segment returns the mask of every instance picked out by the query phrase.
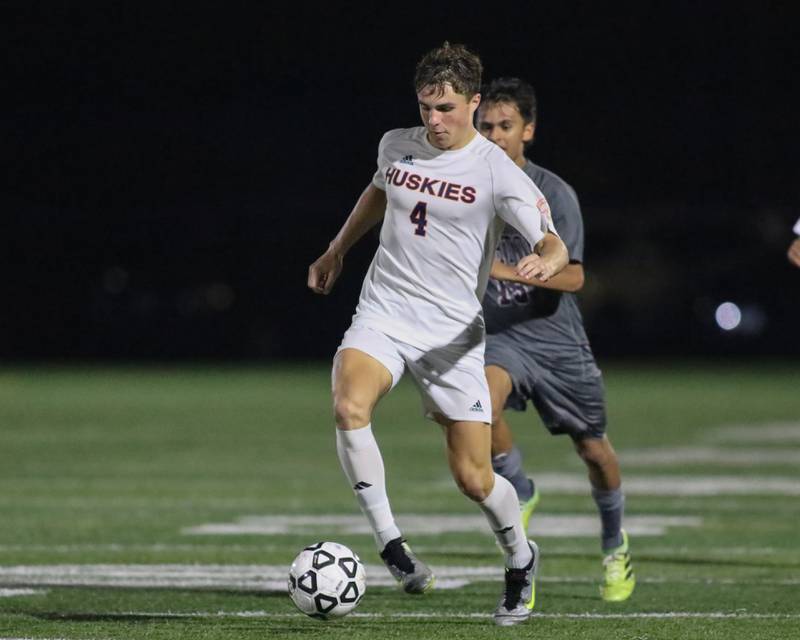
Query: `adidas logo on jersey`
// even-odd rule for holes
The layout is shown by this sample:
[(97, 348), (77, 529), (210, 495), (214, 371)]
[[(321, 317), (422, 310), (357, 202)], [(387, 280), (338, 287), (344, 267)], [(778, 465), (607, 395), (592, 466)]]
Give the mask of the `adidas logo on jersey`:
[(407, 156), (403, 156), (399, 162), (402, 163), (406, 164), (413, 165), (413, 156), (411, 155), (405, 155)]
[(477, 401), (471, 406), (470, 411), (475, 412), (479, 412), (483, 413), (484, 410), (480, 401), (480, 400)]

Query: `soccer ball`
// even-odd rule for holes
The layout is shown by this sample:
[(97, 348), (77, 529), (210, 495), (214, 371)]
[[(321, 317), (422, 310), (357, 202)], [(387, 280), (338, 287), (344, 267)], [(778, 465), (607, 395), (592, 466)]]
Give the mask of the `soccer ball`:
[(361, 600), (366, 588), (366, 578), (364, 566), (357, 555), (347, 547), (335, 542), (319, 542), (303, 549), (294, 560), (289, 571), (288, 582), (288, 593), (294, 603), (300, 611), (312, 617), (324, 620), (343, 616), (351, 612)]

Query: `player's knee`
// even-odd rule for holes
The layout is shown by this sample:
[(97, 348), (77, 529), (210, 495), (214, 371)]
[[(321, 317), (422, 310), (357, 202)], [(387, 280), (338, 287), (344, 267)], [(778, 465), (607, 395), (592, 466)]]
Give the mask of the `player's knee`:
[(591, 466), (600, 468), (617, 463), (617, 459), (616, 454), (604, 438), (584, 438), (576, 441), (575, 446), (578, 454), (587, 466)]
[(370, 422), (370, 407), (368, 403), (348, 395), (338, 395), (334, 397), (334, 415), (337, 427), (349, 429), (365, 426)]
[(476, 468), (459, 470), (454, 473), (454, 478), (459, 489), (465, 496), (476, 502), (481, 502), (486, 499), (491, 491), (493, 479), (493, 475)]

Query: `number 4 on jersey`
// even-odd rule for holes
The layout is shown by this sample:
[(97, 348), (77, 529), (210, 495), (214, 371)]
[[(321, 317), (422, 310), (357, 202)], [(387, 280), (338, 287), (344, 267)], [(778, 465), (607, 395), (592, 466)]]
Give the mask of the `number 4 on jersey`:
[(419, 201), (415, 206), (410, 215), (410, 220), (417, 227), (414, 231), (415, 235), (422, 236), (426, 235), (427, 218), (426, 220), (427, 212), (427, 203), (423, 201)]

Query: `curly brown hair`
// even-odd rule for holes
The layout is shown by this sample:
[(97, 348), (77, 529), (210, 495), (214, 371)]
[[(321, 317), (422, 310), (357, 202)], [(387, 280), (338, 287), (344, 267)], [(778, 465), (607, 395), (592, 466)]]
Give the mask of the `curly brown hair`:
[(432, 50), (425, 54), (416, 66), (414, 85), (417, 92), (427, 86), (431, 86), (443, 93), (445, 84), (450, 84), (455, 92), (464, 96), (468, 99), (480, 92), (481, 85), (482, 63), (478, 55), (470, 51), (462, 44), (451, 44), (446, 40), (442, 46)]

